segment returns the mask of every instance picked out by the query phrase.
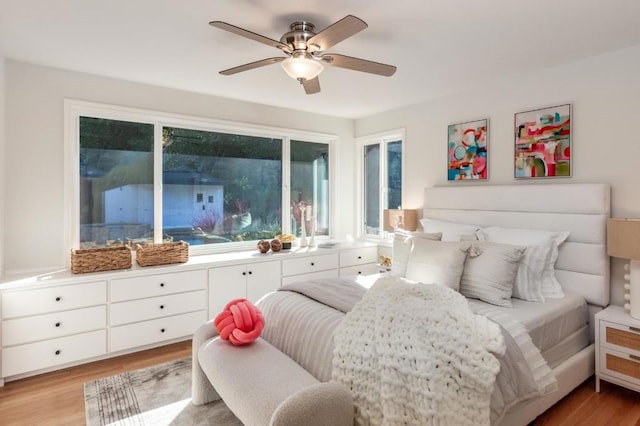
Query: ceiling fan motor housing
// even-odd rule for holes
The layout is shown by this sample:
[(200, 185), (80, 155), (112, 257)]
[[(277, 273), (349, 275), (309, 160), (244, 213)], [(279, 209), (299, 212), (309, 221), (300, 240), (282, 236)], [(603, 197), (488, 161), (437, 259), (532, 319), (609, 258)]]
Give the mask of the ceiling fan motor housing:
[(312, 37), (316, 35), (315, 31), (315, 25), (306, 21), (299, 21), (291, 24), (290, 27), (290, 31), (286, 33), (281, 37), (280, 42), (292, 46), (294, 50), (307, 50), (308, 47), (314, 47), (319, 50), (319, 46), (313, 45), (307, 45), (307, 41)]

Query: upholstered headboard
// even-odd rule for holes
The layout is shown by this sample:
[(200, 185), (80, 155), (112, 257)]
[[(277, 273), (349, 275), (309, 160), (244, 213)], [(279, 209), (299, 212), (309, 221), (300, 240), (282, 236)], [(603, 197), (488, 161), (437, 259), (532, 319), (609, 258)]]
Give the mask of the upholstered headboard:
[(556, 263), (556, 275), (563, 288), (582, 295), (591, 306), (592, 312), (608, 305), (610, 297), (610, 273), (609, 258), (606, 252), (606, 221), (610, 214), (610, 186), (605, 184), (519, 184), (515, 185), (430, 187), (425, 190), (423, 217), (477, 225), (538, 229), (570, 232), (568, 239), (560, 246), (558, 259)]

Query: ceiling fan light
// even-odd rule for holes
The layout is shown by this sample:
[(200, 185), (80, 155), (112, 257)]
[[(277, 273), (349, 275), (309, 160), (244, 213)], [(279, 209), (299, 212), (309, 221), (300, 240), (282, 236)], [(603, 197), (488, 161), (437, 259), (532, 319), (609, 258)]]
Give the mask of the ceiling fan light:
[(289, 76), (295, 79), (301, 79), (310, 80), (318, 76), (323, 71), (324, 67), (319, 61), (303, 57), (290, 57), (281, 62), (282, 67)]

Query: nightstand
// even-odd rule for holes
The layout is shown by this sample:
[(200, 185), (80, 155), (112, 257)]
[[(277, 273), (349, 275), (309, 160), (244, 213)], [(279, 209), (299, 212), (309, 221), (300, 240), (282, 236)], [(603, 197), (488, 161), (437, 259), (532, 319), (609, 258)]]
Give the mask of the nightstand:
[(621, 307), (612, 305), (595, 315), (596, 323), (596, 392), (600, 392), (600, 379), (640, 392), (640, 320), (634, 319)]

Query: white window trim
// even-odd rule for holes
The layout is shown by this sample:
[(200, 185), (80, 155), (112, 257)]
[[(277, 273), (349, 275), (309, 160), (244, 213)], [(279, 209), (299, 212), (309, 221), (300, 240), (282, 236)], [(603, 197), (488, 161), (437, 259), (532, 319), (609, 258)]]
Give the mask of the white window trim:
[[(405, 192), (406, 182), (405, 177), (406, 169), (405, 165), (406, 151), (406, 130), (403, 128), (383, 132), (359, 137), (355, 138), (357, 164), (356, 177), (356, 184), (357, 192), (356, 197), (357, 203), (356, 207), (357, 227), (358, 237), (367, 240), (378, 241), (385, 238), (386, 232), (382, 229), (384, 205), (386, 207), (388, 184), (387, 179), (388, 175), (387, 170), (387, 143), (398, 141), (402, 142), (402, 191), (401, 198), (403, 206), (405, 202)], [(366, 233), (364, 224), (365, 202), (364, 179), (364, 151), (365, 145), (380, 144), (381, 148), (380, 163), (379, 167), (380, 173), (380, 186), (382, 194), (380, 205), (380, 232), (376, 235)]]
[[(337, 217), (335, 180), (336, 172), (336, 163), (335, 148), (338, 138), (335, 134), (305, 131), (193, 116), (69, 99), (64, 99), (65, 177), (64, 205), (66, 206), (64, 220), (65, 248), (67, 252), (74, 248), (78, 248), (80, 223), (79, 210), (80, 181), (79, 174), (79, 117), (84, 116), (151, 124), (155, 125), (154, 140), (154, 164), (162, 164), (162, 126), (181, 127), (197, 130), (239, 134), (250, 136), (282, 139), (283, 144), (282, 179), (282, 230), (286, 233), (290, 232), (290, 190), (289, 186), (290, 172), (290, 140), (296, 140), (328, 144), (329, 154), (329, 200), (330, 206), (329, 223), (330, 235), (319, 239), (332, 238)], [(189, 247), (191, 254), (206, 254), (255, 249), (254, 242), (240, 242)], [(162, 191), (162, 170), (157, 166), (154, 170), (154, 199), (158, 201)], [(154, 201), (154, 229), (162, 229), (162, 204)], [(160, 242), (160, 233), (156, 233), (156, 242)]]

